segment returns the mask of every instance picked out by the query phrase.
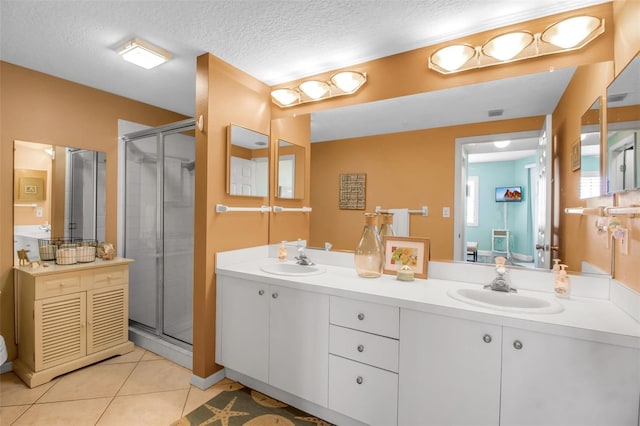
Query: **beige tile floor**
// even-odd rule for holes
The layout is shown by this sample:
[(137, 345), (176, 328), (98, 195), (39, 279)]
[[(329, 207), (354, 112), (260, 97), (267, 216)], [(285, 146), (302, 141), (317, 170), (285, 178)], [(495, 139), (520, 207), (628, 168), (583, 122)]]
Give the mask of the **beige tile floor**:
[(46, 384), (30, 389), (12, 372), (0, 375), (0, 426), (15, 425), (98, 425), (102, 426), (113, 425), (152, 425), (167, 426), (218, 394), (223, 390), (222, 382), (204, 391), (190, 385), (191, 371), (137, 346), (133, 352), (107, 360), (61, 376)]

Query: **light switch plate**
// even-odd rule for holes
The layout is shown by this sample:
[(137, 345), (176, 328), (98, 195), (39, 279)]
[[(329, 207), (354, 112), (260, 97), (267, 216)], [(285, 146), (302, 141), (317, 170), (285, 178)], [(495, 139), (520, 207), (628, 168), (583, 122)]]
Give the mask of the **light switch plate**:
[(450, 208), (448, 207), (443, 207), (442, 212), (442, 216), (445, 218), (449, 218), (450, 216)]

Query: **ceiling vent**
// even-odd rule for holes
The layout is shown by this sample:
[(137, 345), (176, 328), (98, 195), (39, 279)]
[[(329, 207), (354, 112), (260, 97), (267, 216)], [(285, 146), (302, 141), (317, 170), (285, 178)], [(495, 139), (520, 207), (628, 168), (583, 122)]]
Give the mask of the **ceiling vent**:
[(622, 93), (620, 94), (612, 94), (608, 96), (607, 97), (607, 103), (620, 102), (622, 101), (627, 97), (628, 93)]
[(494, 110), (489, 110), (488, 112), (488, 116), (491, 117), (499, 117), (503, 115), (504, 111), (503, 109), (496, 109)]

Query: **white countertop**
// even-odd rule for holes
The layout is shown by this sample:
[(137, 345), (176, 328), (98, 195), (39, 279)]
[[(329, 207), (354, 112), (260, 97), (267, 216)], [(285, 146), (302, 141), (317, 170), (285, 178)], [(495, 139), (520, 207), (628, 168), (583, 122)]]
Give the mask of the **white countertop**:
[(290, 276), (276, 275), (262, 271), (260, 267), (267, 263), (278, 263), (276, 258), (263, 259), (222, 265), (216, 268), (217, 274), (237, 277), (276, 285), (366, 301), (505, 326), (509, 326), (552, 334), (632, 347), (640, 349), (640, 323), (608, 300), (582, 297), (572, 297), (568, 299), (559, 299), (552, 293), (523, 290), (518, 290), (518, 294), (534, 296), (541, 299), (556, 299), (564, 308), (563, 312), (552, 314), (511, 313), (472, 305), (454, 299), (447, 295), (448, 290), (454, 288), (482, 288), (479, 284), (430, 278), (406, 282), (396, 280), (395, 275), (384, 275), (379, 278), (364, 278), (357, 276), (354, 268), (321, 264), (327, 271), (321, 274), (308, 276)]

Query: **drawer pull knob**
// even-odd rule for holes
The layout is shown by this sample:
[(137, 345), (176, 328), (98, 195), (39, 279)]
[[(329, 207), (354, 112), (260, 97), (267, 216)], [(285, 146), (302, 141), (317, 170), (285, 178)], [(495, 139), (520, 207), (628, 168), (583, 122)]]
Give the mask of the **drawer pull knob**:
[(492, 339), (492, 338), (489, 334), (485, 334), (483, 337), (483, 341), (486, 343), (491, 343)]
[(258, 293), (260, 296), (264, 295), (265, 291), (262, 289), (261, 290), (260, 289)]
[(364, 346), (361, 344), (357, 346), (358, 353), (359, 352), (363, 352), (364, 350)]
[(516, 339), (513, 343), (513, 347), (517, 350), (521, 350), (523, 347), (523, 345), (521, 341), (517, 340)]
[(358, 384), (362, 384), (363, 382), (363, 378), (360, 376), (359, 375), (356, 379), (356, 383)]
[(363, 313), (359, 313), (357, 317), (359, 321), (360, 319), (361, 321), (364, 320), (365, 316)]
[(272, 293), (272, 297), (273, 299), (277, 299), (278, 297), (278, 293), (276, 292), (274, 293)]

